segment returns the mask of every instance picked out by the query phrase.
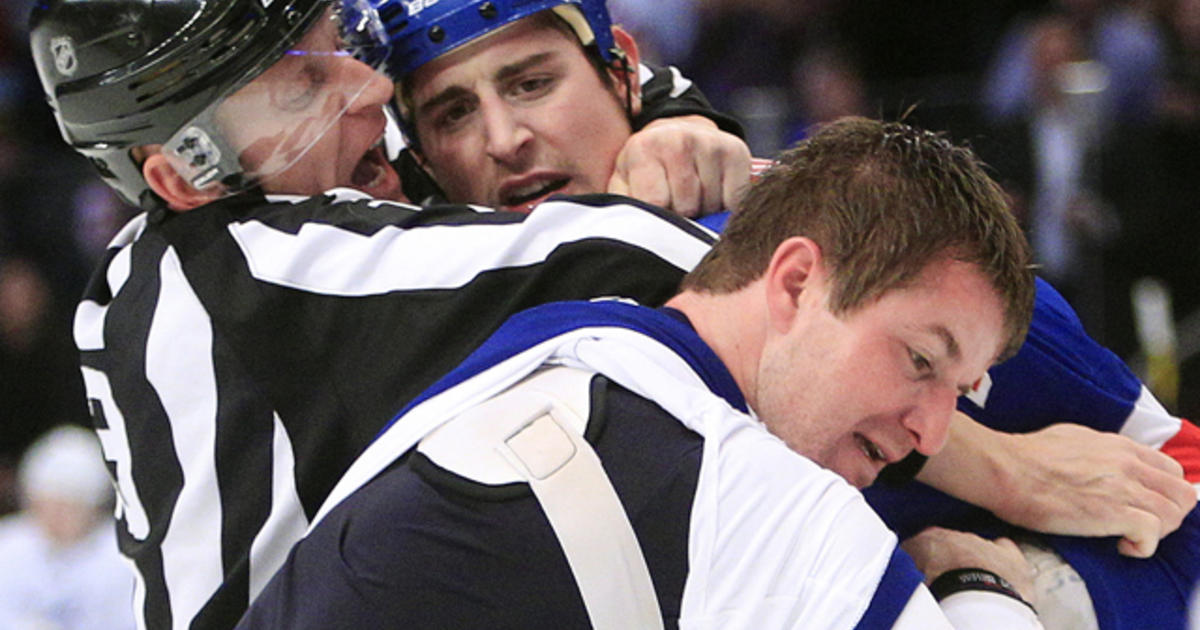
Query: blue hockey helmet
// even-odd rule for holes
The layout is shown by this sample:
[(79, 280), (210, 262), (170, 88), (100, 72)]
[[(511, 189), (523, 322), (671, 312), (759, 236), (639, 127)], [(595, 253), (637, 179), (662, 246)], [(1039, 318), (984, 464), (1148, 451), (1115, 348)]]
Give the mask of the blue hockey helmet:
[(394, 80), (400, 81), (425, 64), (457, 48), (513, 22), (546, 10), (551, 10), (574, 30), (583, 45), (594, 50), (606, 64), (619, 60), (621, 53), (613, 39), (611, 27), (612, 23), (604, 0), (373, 0), (377, 5), (390, 45), (390, 57), (386, 70)]

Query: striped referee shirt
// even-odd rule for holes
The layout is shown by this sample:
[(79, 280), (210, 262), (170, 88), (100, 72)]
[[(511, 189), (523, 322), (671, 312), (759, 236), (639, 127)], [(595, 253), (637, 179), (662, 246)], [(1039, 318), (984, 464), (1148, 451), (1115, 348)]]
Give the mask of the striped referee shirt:
[(345, 468), (397, 411), (465, 357), (512, 313), (548, 301), (622, 295), (650, 304), (662, 303), (712, 243), (711, 234), (684, 220), (619, 198), (597, 195), (545, 203), (532, 215), (482, 212), (462, 205), (426, 209), (372, 200), (348, 189), (313, 198), (233, 197), (184, 214), (161, 212), (138, 216), (116, 237), (76, 313), (75, 331), (90, 408), (119, 492), (117, 526), (120, 548), (137, 569), (136, 609), (143, 628), (229, 628), (271, 577)]

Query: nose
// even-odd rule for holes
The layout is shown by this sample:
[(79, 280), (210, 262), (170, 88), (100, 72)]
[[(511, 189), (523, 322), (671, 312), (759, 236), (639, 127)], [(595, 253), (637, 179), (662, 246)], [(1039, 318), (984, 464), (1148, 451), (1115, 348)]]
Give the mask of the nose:
[(354, 97), (347, 110), (347, 114), (353, 114), (368, 110), (373, 110), (381, 107), (392, 98), (394, 87), (392, 81), (382, 74), (361, 61), (351, 58), (347, 58), (342, 61), (349, 66), (343, 71), (350, 89), (356, 89), (361, 88)]
[(927, 391), (923, 392), (917, 404), (905, 418), (903, 424), (915, 437), (917, 451), (925, 455), (934, 455), (942, 449), (948, 437), (949, 426), (956, 407), (958, 393), (955, 387), (943, 385), (931, 385)]
[(511, 164), (519, 160), (522, 150), (532, 138), (532, 133), (519, 114), (507, 102), (495, 95), (486, 95), (481, 98), (480, 106), (486, 141), (485, 150), (492, 159), (505, 164)]

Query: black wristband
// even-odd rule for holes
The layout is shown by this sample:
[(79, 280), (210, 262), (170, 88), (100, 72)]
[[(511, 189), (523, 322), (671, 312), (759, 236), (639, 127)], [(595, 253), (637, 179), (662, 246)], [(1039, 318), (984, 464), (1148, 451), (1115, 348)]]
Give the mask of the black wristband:
[(931, 583), (929, 588), (936, 600), (940, 601), (953, 594), (964, 591), (984, 591), (996, 593), (1011, 597), (1023, 603), (1033, 609), (1032, 605), (1024, 599), (1009, 582), (997, 574), (988, 570), (975, 568), (962, 568), (944, 572)]

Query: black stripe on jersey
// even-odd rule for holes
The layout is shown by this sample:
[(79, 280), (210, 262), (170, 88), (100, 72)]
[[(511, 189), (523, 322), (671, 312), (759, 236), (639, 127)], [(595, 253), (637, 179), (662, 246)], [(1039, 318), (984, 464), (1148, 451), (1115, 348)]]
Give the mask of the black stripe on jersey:
[(221, 552), (226, 581), (195, 617), (194, 628), (232, 628), (249, 603), (250, 573), (250, 549), (244, 545), (255, 538), (269, 517), (273, 502), (272, 498), (274, 413), (245, 372), (238, 353), (224, 342), (224, 337), (214, 335), (213, 360), (216, 382), (218, 386), (217, 417), (224, 420), (216, 424), (216, 470), (221, 500)]
[(81, 352), (81, 364), (104, 373), (110, 383), (115, 404), (126, 414), (126, 435), (131, 455), (131, 472), (140, 503), (145, 509), (151, 528), (145, 541), (138, 541), (129, 534), (124, 521), (118, 525), (118, 541), (121, 552), (133, 558), (144, 580), (147, 593), (144, 614), (148, 628), (167, 628), (171, 626), (172, 613), (169, 609), (160, 546), (169, 526), (177, 497), (183, 483), (182, 471), (173, 448), (170, 423), (160, 401), (142, 371), (146, 363), (146, 344), (160, 287), (157, 267), (167, 247), (161, 239), (144, 238), (131, 246), (132, 266), (133, 270), (150, 269), (155, 273), (132, 274), (121, 289), (120, 299), (112, 300), (104, 324), (105, 350)]
[(108, 269), (116, 256), (121, 252), (121, 248), (111, 248), (106, 250), (104, 255), (97, 268), (100, 272), (93, 274), (88, 281), (81, 299), (85, 301), (93, 301), (103, 306), (109, 304), (113, 298), (106, 276), (103, 271)]

